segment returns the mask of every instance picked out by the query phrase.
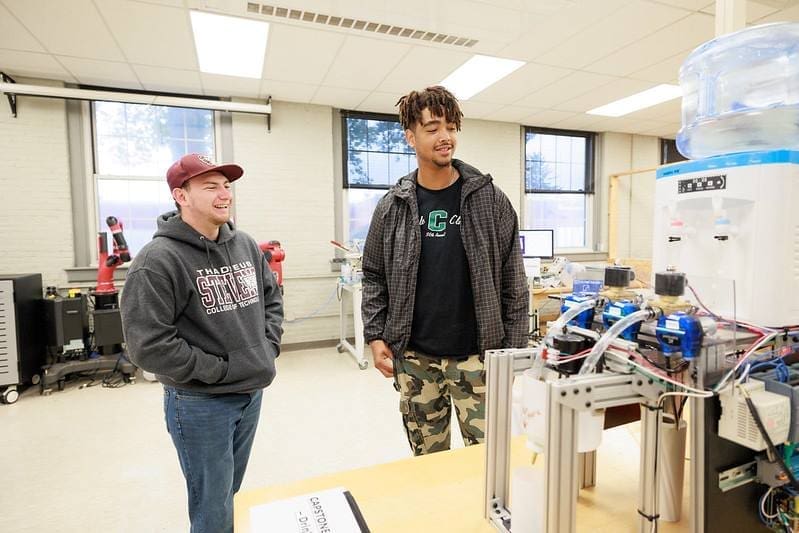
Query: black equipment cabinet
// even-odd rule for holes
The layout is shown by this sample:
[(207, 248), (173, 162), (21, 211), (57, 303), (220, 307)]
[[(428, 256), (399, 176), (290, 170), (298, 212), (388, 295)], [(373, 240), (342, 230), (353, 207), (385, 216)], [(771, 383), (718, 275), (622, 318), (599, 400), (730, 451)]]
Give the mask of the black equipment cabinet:
[(0, 274), (0, 400), (6, 403), (14, 403), (18, 397), (17, 387), (21, 385), (38, 384), (40, 379), (41, 368), (45, 362), (45, 336), (42, 330), (42, 274)]

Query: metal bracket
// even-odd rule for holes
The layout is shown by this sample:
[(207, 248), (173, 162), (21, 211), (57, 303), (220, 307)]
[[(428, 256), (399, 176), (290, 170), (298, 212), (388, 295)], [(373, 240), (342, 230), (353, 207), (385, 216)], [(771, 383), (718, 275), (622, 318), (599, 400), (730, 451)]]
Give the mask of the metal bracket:
[[(17, 98), (16, 94), (10, 93), (5, 93), (8, 100), (12, 115), (15, 118), (17, 118)], [(0, 70), (0, 80), (5, 83), (16, 83), (16, 81), (5, 73)]]
[[(266, 115), (267, 125), (267, 129), (268, 133), (271, 133), (271, 113), (270, 113)], [(267, 105), (271, 105), (272, 101), (272, 98), (270, 94), (267, 98), (266, 103)]]
[(719, 488), (723, 493), (733, 489), (757, 480), (757, 461), (751, 461), (751, 462), (728, 469), (719, 473), (718, 477), (719, 483)]

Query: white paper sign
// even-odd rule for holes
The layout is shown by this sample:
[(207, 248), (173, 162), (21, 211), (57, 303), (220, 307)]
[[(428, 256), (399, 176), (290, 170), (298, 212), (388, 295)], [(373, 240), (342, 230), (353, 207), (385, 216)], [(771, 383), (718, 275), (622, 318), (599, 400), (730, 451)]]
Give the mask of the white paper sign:
[(346, 489), (340, 487), (254, 506), (250, 510), (251, 532), (256, 533), (260, 532), (303, 533), (361, 533), (368, 530), (361, 528), (357, 521), (353, 510), (345, 495)]

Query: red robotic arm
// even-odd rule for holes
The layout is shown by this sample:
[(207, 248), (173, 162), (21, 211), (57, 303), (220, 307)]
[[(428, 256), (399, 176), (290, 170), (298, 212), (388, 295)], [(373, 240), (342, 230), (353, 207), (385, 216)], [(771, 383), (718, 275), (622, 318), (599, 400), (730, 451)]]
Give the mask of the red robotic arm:
[(98, 268), (96, 294), (117, 294), (113, 279), (114, 272), (118, 266), (131, 260), (131, 258), (123, 232), (123, 223), (113, 216), (109, 216), (105, 221), (111, 230), (113, 239), (113, 254), (109, 255), (107, 249), (107, 236), (106, 232), (98, 232)]

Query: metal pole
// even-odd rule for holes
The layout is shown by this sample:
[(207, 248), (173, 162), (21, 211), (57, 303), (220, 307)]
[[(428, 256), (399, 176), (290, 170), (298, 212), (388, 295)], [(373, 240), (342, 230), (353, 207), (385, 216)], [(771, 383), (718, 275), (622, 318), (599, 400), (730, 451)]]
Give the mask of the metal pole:
[(705, 460), (705, 405), (706, 399), (698, 398), (689, 398), (690, 414), (690, 472), (691, 494), (690, 529), (691, 533), (705, 533), (705, 482), (704, 478)]
[(643, 402), (641, 406), (641, 438), (639, 496), (639, 532), (644, 533), (652, 531), (652, 521), (657, 519), (658, 498), (657, 493), (657, 478), (655, 470), (655, 464), (657, 456), (657, 432), (660, 419), (660, 411), (656, 402)]
[(546, 473), (545, 484), (546, 488), (544, 505), (547, 511), (545, 532), (550, 533), (574, 533), (576, 529), (576, 505), (578, 493), (577, 428), (577, 412), (559, 401), (563, 395), (568, 394), (565, 387), (556, 383), (549, 383), (547, 389), (547, 402), (548, 406), (547, 421), (547, 447), (544, 454)]
[(510, 438), (510, 422), (513, 375), (513, 356), (501, 351), (488, 351), (486, 359), (486, 380), (487, 386), (486, 409), (486, 479), (484, 499), (486, 503), (484, 517), (493, 523), (509, 516), (507, 510), (509, 498)]

